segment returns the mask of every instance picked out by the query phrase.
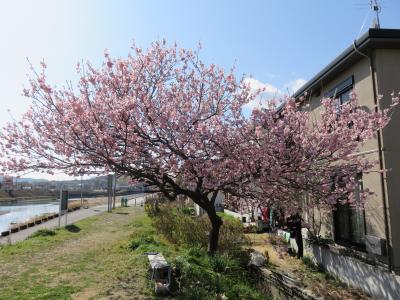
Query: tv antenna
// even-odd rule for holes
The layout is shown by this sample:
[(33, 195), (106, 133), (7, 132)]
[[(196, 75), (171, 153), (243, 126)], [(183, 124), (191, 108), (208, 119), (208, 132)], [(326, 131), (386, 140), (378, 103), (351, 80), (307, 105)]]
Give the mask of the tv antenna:
[(376, 16), (376, 18), (374, 18), (372, 25), (372, 27), (376, 29), (380, 29), (380, 22), (379, 15), (381, 11), (381, 6), (379, 5), (377, 0), (370, 0), (370, 5), (371, 9), (375, 12)]

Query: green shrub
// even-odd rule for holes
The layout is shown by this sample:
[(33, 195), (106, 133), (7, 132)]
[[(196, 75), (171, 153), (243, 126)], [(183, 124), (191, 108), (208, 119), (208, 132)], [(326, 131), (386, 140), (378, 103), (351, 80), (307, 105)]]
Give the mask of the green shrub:
[(229, 260), (231, 259), (226, 255), (221, 255), (217, 254), (209, 258), (211, 266), (213, 270), (214, 271), (218, 273), (224, 273), (228, 271), (231, 267), (233, 264), (233, 260)]
[(264, 293), (260, 293), (255, 287), (245, 282), (242, 282), (238, 281), (235, 285), (225, 288), (225, 293), (224, 293), (228, 300), (229, 299), (237, 299), (256, 300), (267, 299), (271, 299), (268, 295)]
[(151, 217), (156, 216), (158, 213), (159, 212), (159, 208), (157, 204), (153, 202), (146, 202), (144, 206), (144, 209), (147, 215)]
[(143, 245), (150, 245), (150, 244), (154, 245), (158, 245), (158, 243), (154, 238), (153, 236), (141, 236), (143, 235), (139, 236), (130, 241), (128, 245), (128, 248), (132, 250), (136, 250), (138, 248)]
[[(174, 271), (176, 283), (179, 288), (178, 299), (216, 299), (218, 295), (225, 295), (230, 299), (270, 299), (268, 295), (257, 290), (256, 282), (247, 270), (247, 265), (249, 261), (249, 252), (243, 248), (250, 243), (243, 233), (243, 225), (239, 220), (232, 218), (224, 218), (222, 226), (220, 230), (219, 251), (212, 256), (207, 255), (207, 237), (211, 226), (208, 216), (194, 217), (185, 213), (181, 210), (169, 205), (161, 205), (158, 214), (153, 216), (152, 220), (157, 233), (161, 233), (170, 243), (176, 246), (175, 251), (179, 251), (179, 255), (168, 256), (165, 248), (161, 249)], [(150, 244), (143, 245), (142, 239), (133, 244), (142, 251), (143, 246), (154, 246)]]
[(227, 220), (239, 220), (233, 216), (223, 212), (218, 212), (217, 215), (221, 217), (224, 221)]
[(195, 215), (195, 209), (191, 207), (185, 207), (181, 209), (181, 212), (186, 215), (193, 216)]
[(220, 230), (219, 249), (222, 252), (227, 252), (231, 253), (235, 252), (239, 252), (246, 246), (250, 245), (250, 241), (245, 235), (243, 224), (237, 219), (225, 219), (222, 226)]
[(217, 294), (226, 295), (228, 299), (269, 299), (269, 296), (257, 290), (255, 281), (250, 275), (244, 266), (240, 266), (240, 258), (235, 258), (231, 257), (226, 254), (215, 254), (215, 256), (207, 256), (204, 251), (202, 256), (197, 256), (203, 251), (196, 248), (191, 248), (186, 251), (185, 255), (177, 256), (171, 262), (174, 268), (180, 270), (179, 274), (176, 278), (179, 286), (181, 287), (180, 292), (179, 299), (216, 299)]
[(41, 237), (45, 237), (52, 236), (56, 235), (56, 231), (55, 230), (47, 229), (41, 229), (37, 231), (32, 234), (29, 238)]
[(205, 249), (201, 247), (197, 246), (193, 246), (189, 248), (187, 252), (188, 256), (199, 257), (203, 257), (207, 254)]
[(192, 246), (196, 245), (205, 247), (207, 244), (207, 235), (210, 227), (207, 221), (203, 218), (194, 218), (183, 213), (174, 208), (165, 205), (154, 219), (154, 225), (158, 231), (162, 233), (167, 239), (174, 243), (183, 245)]
[[(203, 248), (207, 248), (208, 236), (211, 226), (208, 216), (205, 215), (201, 217), (192, 217), (168, 205), (160, 206), (160, 211), (153, 219), (154, 225), (159, 233), (160, 232), (171, 242), (189, 247), (196, 246)], [(249, 240), (245, 237), (242, 224), (239, 220), (232, 218), (233, 219), (228, 218), (223, 221), (223, 225), (220, 229), (219, 248), (220, 252), (231, 252), (238, 251), (245, 245), (249, 245)]]
[(194, 287), (185, 288), (182, 292), (178, 298), (178, 299), (193, 300), (201, 300), (214, 299), (216, 298), (210, 295), (209, 295), (208, 291), (201, 287), (196, 287), (198, 286)]
[[(207, 216), (199, 217), (193, 217), (170, 205), (162, 204), (157, 215), (153, 216), (150, 223), (145, 226), (135, 228), (135, 235), (128, 246), (137, 253), (152, 251), (161, 252), (171, 265), (174, 279), (172, 286), (177, 287), (177, 299), (217, 299), (218, 295), (224, 295), (231, 299), (269, 299), (265, 293), (259, 291), (255, 281), (247, 269), (249, 254), (243, 247), (247, 242), (243, 233), (243, 227), (239, 220), (233, 219), (224, 219), (220, 232), (220, 251), (212, 256), (207, 255), (207, 236), (211, 227)], [(147, 263), (144, 258), (142, 263)], [(168, 241), (164, 240), (164, 236)]]

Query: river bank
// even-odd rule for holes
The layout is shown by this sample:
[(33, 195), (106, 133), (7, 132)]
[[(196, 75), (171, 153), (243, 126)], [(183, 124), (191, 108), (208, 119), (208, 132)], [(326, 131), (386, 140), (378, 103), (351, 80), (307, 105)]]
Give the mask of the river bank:
[(23, 197), (5, 198), (0, 198), (0, 204), (4, 203), (5, 204), (9, 203), (28, 202), (43, 201), (47, 201), (56, 200), (57, 198), (56, 196), (52, 197), (48, 196), (35, 196), (31, 197)]
[[(29, 201), (6, 203), (0, 203), (0, 233), (3, 237), (16, 232), (41, 223), (46, 222), (58, 216), (59, 208), (59, 201), (54, 199), (48, 200), (42, 200), (34, 199), (36, 200)], [(77, 198), (69, 200), (68, 207), (70, 212), (82, 208), (89, 208), (103, 206), (105, 207), (108, 201), (108, 197), (97, 197), (95, 198), (89, 198), (83, 199)], [(131, 194), (126, 197), (130, 199), (140, 196), (142, 194)], [(121, 200), (121, 196), (116, 196), (116, 206), (119, 206)]]
[(112, 213), (100, 213), (94, 216), (75, 223), (69, 227), (50, 231), (44, 231), (48, 236), (38, 236), (26, 240), (15, 245), (5, 245), (0, 252), (0, 299), (87, 299), (91, 298), (136, 299), (155, 299), (147, 287), (147, 258), (142, 255), (132, 258), (132, 252), (127, 246), (131, 240), (131, 236), (141, 229), (133, 225), (135, 220), (143, 215), (143, 208), (131, 206), (130, 207), (118, 209)]
[[(0, 193), (0, 204), (7, 203), (29, 202), (44, 201), (48, 200), (49, 201), (55, 200), (59, 199), (59, 193), (50, 193), (43, 195), (39, 195), (21, 194), (20, 190), (15, 197), (7, 197), (4, 192)], [(82, 199), (91, 199), (89, 200), (100, 198), (107, 198), (107, 192), (84, 192), (82, 195)], [(73, 191), (69, 193), (69, 199), (80, 199), (81, 196), (80, 192)], [(122, 191), (116, 193), (116, 196), (122, 196), (135, 194), (130, 191)]]

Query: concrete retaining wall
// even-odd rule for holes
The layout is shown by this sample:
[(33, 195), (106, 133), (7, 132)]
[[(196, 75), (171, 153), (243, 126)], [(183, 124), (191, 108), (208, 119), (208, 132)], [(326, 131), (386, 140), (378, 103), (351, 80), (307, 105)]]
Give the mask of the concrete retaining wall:
[(267, 268), (261, 267), (253, 267), (254, 273), (252, 274), (257, 274), (258, 287), (266, 293), (271, 294), (275, 299), (282, 300), (317, 300), (322, 299), (312, 294), (312, 292), (302, 287), (298, 280), (292, 278), (287, 275), (275, 270), (271, 270)]
[(334, 253), (327, 247), (313, 245), (309, 250), (313, 256), (316, 263), (320, 265), (328, 272), (334, 275), (344, 282), (354, 287), (360, 288), (372, 296), (380, 299), (395, 300), (400, 300), (400, 277), (390, 273), (380, 268), (363, 262), (355, 258)]

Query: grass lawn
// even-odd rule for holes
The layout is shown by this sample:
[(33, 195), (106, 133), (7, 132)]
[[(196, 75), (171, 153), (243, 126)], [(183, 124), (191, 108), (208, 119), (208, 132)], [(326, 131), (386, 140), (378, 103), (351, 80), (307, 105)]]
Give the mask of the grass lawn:
[[(206, 244), (209, 227), (209, 221), (207, 217), (194, 218), (187, 214), (185, 210), (175, 207), (171, 204), (166, 204), (159, 207), (159, 211), (152, 218), (152, 227), (143, 227), (143, 234), (138, 235), (131, 243), (131, 247), (135, 253), (142, 253), (146, 251), (158, 251), (163, 253), (167, 260), (172, 265), (176, 285), (179, 289), (179, 294), (176, 294), (176, 299), (195, 300), (213, 300), (218, 299), (239, 300), (271, 300), (270, 294), (261, 290), (256, 278), (251, 275), (247, 266), (250, 258), (247, 239), (245, 239), (241, 222), (233, 218), (222, 215), (224, 222), (220, 230), (219, 251), (212, 256), (206, 255)], [(152, 213), (152, 208), (147, 205), (146, 210)], [(162, 234), (155, 234), (155, 227), (157, 232)]]
[(0, 247), (0, 299), (127, 299), (152, 299), (151, 291), (147, 282), (147, 262), (145, 256), (133, 253), (128, 246), (130, 241), (140, 229), (137, 223), (149, 221), (140, 207), (119, 208), (112, 213), (105, 213), (87, 219), (63, 229), (52, 231), (44, 231), (29, 239), (19, 243)]
[[(146, 215), (141, 207), (118, 208), (112, 213), (103, 213), (59, 230), (41, 230), (32, 237), (20, 243), (0, 247), (0, 299), (86, 299), (155, 299), (153, 292), (154, 283), (149, 280), (147, 256), (143, 252), (152, 251), (160, 251), (177, 271), (175, 285), (181, 290), (172, 299), (204, 300), (209, 299), (238, 299), (255, 300), (270, 299), (270, 296), (256, 289), (256, 283), (249, 275), (244, 267), (248, 261), (248, 256), (233, 257), (227, 252), (209, 257), (203, 247), (194, 245), (190, 246), (183, 243), (174, 243), (156, 230), (152, 219)], [(190, 235), (195, 231), (190, 227), (186, 231)], [(194, 222), (190, 217), (186, 217), (187, 221)], [(179, 215), (178, 220), (183, 216)]]

